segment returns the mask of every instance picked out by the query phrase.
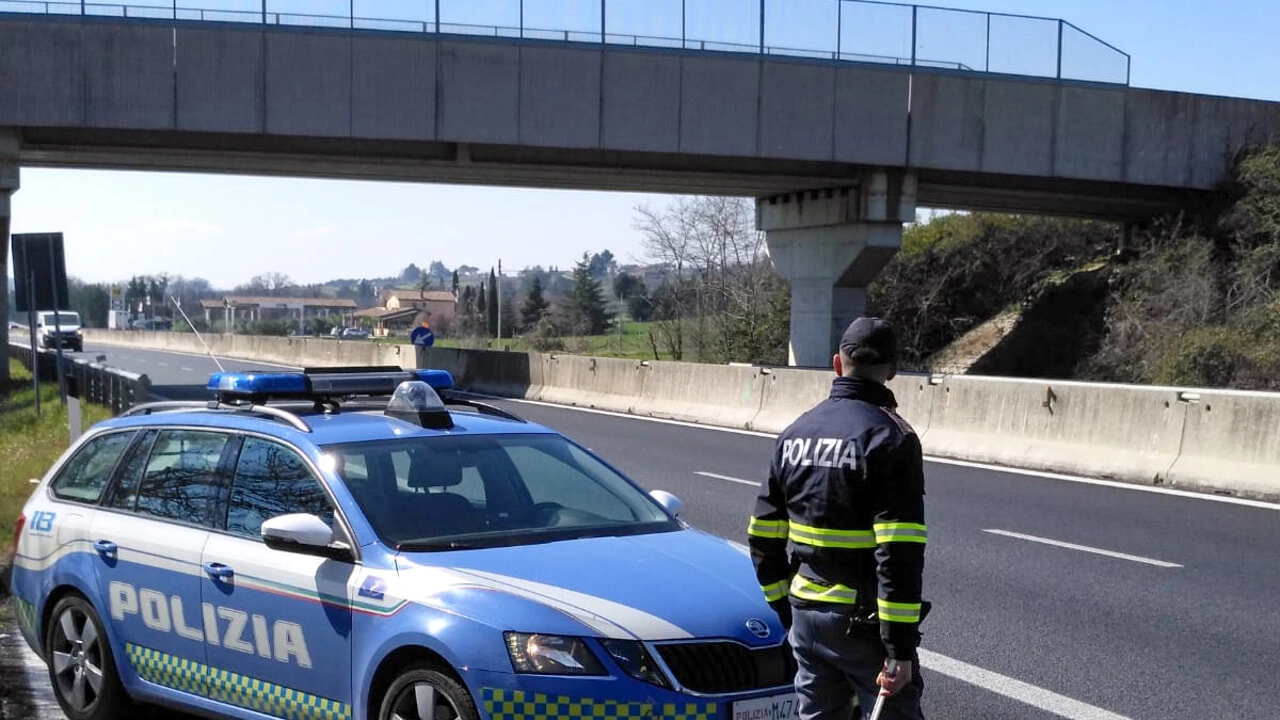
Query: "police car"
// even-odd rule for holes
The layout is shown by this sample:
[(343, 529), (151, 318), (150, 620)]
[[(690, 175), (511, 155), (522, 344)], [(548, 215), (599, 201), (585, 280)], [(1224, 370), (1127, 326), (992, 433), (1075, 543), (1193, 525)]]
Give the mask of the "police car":
[(591, 452), (553, 431), (454, 392), (448, 372), (392, 368), (331, 368), (284, 374), (215, 374), (208, 385), (215, 399), (205, 403), (152, 403), (96, 425), (42, 479), (19, 519), (12, 582), (22, 636), (47, 663), (56, 699), (71, 720), (129, 717), (134, 703), (158, 704), (214, 716), (308, 720), (367, 718), (532, 720), (546, 718), (713, 720), (786, 720), (795, 715), (792, 655), (741, 547), (691, 528), (676, 516), (680, 501), (663, 491), (645, 492)]

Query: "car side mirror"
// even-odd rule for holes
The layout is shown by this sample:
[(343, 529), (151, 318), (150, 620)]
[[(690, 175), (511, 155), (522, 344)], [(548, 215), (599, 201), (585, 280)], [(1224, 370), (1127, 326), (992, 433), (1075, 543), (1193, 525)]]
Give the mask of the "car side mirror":
[(678, 516), (679, 511), (682, 506), (682, 501), (673, 494), (662, 490), (652, 490), (649, 494), (655, 500), (672, 516)]
[(264, 521), (260, 531), (265, 543), (269, 548), (282, 551), (323, 557), (336, 560), (352, 560), (353, 556), (350, 546), (343, 542), (335, 540), (335, 534), (332, 528), (316, 515), (300, 513), (277, 516)]

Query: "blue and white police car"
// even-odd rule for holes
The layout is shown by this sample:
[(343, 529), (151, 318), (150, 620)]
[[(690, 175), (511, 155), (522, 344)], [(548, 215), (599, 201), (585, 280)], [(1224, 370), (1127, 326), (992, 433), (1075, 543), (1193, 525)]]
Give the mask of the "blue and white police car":
[(451, 391), (452, 378), (442, 371), (334, 367), (293, 374), (216, 374), (209, 403), (153, 403), (95, 426), (59, 460), (37, 487), (19, 519), (12, 583), (22, 635), (47, 664), (56, 699), (71, 720), (128, 718), (135, 703), (164, 705), (214, 716), (308, 720), (584, 719), (785, 720), (795, 715), (792, 656), (777, 618), (767, 605), (742, 547), (693, 529), (677, 518), (678, 499), (660, 491), (647, 493), (599, 458), (562, 435)]

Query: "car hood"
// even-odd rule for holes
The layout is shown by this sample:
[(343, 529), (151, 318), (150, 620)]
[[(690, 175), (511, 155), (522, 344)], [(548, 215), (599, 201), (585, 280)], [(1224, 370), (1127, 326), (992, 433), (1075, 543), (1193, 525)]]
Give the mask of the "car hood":
[(449, 583), (448, 602), (461, 612), (510, 629), (543, 632), (560, 631), (567, 619), (578, 633), (612, 638), (658, 640), (717, 637), (737, 639), (750, 645), (772, 645), (780, 642), (784, 631), (761, 593), (749, 557), (727, 541), (695, 530), (683, 530), (630, 536), (586, 538), (541, 544), (433, 553), (405, 553), (399, 560), (402, 578), (423, 591), (431, 587), (442, 601), (441, 582)]

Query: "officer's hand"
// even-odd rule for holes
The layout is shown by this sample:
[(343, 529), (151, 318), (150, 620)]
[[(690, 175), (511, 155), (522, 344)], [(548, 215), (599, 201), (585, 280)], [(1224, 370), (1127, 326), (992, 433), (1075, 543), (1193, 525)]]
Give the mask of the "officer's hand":
[(894, 695), (910, 684), (913, 678), (913, 663), (909, 661), (899, 661), (896, 665), (896, 674), (888, 675), (888, 660), (886, 660), (885, 665), (877, 678), (877, 683), (881, 688), (880, 694), (884, 696), (890, 696)]
[(782, 598), (782, 599), (771, 602), (770, 607), (774, 610), (785, 630), (789, 632), (792, 622), (792, 607), (788, 598)]

